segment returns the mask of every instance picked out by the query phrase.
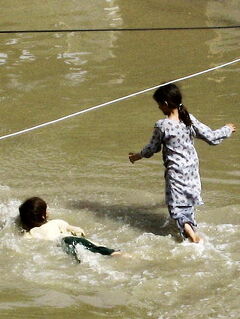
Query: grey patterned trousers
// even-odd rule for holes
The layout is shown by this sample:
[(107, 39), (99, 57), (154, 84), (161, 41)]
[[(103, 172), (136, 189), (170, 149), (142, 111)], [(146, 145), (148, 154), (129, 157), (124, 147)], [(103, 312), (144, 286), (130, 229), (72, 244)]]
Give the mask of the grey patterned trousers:
[(197, 227), (197, 224), (195, 218), (194, 210), (194, 206), (179, 206), (175, 207), (171, 206), (168, 206), (169, 213), (171, 218), (172, 218), (177, 221), (176, 222), (178, 228), (182, 237), (185, 238), (187, 237), (184, 230), (184, 225), (187, 223), (192, 227), (195, 232), (195, 227)]

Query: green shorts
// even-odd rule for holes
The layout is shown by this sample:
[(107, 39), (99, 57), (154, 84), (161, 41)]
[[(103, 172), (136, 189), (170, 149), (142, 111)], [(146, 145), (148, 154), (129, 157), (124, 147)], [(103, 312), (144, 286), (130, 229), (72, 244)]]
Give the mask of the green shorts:
[(93, 243), (85, 238), (83, 237), (79, 237), (70, 236), (62, 238), (62, 246), (65, 252), (72, 255), (79, 261), (78, 257), (77, 256), (76, 247), (77, 245), (81, 245), (88, 250), (89, 250), (94, 253), (99, 253), (103, 255), (111, 255), (116, 250), (102, 246), (98, 246)]

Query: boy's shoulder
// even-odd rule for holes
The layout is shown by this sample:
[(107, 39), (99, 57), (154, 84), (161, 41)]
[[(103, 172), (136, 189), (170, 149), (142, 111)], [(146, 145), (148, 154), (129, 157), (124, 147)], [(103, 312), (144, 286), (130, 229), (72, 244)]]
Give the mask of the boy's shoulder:
[(54, 225), (52, 224), (61, 225), (65, 225), (69, 224), (65, 221), (61, 219), (51, 219), (53, 220), (49, 220), (46, 224), (43, 225)]

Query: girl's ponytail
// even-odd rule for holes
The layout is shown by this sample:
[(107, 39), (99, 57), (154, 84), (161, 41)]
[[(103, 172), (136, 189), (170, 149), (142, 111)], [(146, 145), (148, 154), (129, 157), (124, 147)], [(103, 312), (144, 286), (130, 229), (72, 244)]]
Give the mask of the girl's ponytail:
[(181, 103), (180, 103), (178, 107), (179, 117), (180, 121), (181, 121), (187, 126), (191, 126), (192, 124), (192, 122), (189, 114), (185, 106)]

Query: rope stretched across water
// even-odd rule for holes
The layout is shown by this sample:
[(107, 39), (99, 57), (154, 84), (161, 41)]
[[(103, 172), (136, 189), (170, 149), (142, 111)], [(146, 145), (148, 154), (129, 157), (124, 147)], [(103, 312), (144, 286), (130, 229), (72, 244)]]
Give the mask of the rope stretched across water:
[(182, 77), (171, 81), (142, 90), (122, 97), (88, 108), (68, 115), (59, 118), (54, 120), (37, 125), (29, 128), (5, 135), (0, 137), (0, 140), (7, 139), (7, 138), (19, 135), (38, 129), (49, 125), (54, 124), (67, 119), (92, 111), (102, 107), (116, 103), (136, 96), (147, 92), (169, 84), (174, 83), (188, 79), (194, 77), (213, 71), (230, 65), (235, 63), (240, 62), (240, 58), (234, 60), (202, 71)]
[(70, 33), (75, 32), (73, 33), (80, 32), (125, 32), (150, 31), (177, 31), (198, 30), (205, 30), (226, 29), (239, 29), (240, 25), (219, 26), (215, 25), (217, 26), (207, 26), (173, 27), (153, 27), (131, 28), (105, 28), (83, 29), (85, 28), (79, 29), (41, 29), (19, 30), (0, 30), (0, 34), (13, 34), (34, 33)]

